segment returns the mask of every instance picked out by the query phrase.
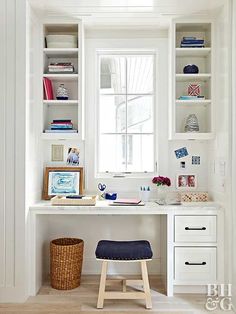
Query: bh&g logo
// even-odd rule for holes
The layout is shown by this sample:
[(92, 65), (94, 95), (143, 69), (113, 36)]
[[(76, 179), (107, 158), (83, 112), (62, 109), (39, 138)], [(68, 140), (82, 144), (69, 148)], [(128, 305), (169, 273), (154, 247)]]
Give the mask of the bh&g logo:
[(218, 308), (224, 311), (228, 311), (232, 310), (232, 294), (231, 289), (232, 285), (230, 284), (219, 284), (221, 285), (213, 284), (208, 284), (207, 294), (207, 298), (205, 306), (208, 311), (213, 311), (217, 309)]

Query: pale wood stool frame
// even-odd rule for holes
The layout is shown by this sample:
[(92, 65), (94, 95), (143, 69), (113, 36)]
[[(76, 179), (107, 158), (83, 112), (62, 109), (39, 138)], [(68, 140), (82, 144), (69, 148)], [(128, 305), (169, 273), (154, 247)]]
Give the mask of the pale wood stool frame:
[[(100, 259), (96, 259), (102, 262), (102, 267), (100, 281), (99, 291), (97, 305), (97, 309), (102, 309), (104, 305), (104, 300), (107, 299), (145, 299), (146, 303), (146, 308), (151, 310), (152, 306), (151, 294), (150, 289), (146, 262), (152, 259), (130, 260), (116, 260)], [(141, 262), (141, 267), (142, 279), (133, 280), (123, 279), (122, 280), (118, 279), (122, 284), (123, 288), (123, 292), (115, 291), (106, 291), (106, 284), (113, 284), (111, 283), (118, 280), (116, 279), (107, 280), (107, 274), (108, 262)], [(142, 285), (144, 291), (138, 291), (126, 292), (126, 286), (128, 285)]]

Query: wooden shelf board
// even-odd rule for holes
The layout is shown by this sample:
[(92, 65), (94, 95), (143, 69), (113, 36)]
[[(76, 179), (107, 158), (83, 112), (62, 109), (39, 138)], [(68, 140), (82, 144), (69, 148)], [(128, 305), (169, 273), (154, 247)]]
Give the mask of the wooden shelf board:
[(76, 105), (78, 104), (78, 100), (43, 100), (43, 103), (49, 105)]
[(211, 104), (211, 100), (209, 99), (204, 99), (200, 100), (176, 100), (176, 102), (177, 106), (186, 105), (196, 106), (205, 105)]
[(187, 133), (181, 132), (183, 133), (177, 133), (173, 134), (172, 138), (170, 139), (175, 140), (209, 140), (214, 138), (214, 133), (210, 132), (202, 133)]
[(41, 136), (42, 139), (47, 140), (62, 140), (73, 139), (78, 140), (79, 138), (79, 134), (77, 133), (42, 133)]
[(77, 75), (79, 74), (43, 74), (43, 78), (44, 77), (54, 80), (64, 80), (62, 81), (69, 80), (77, 80), (79, 76)]
[(209, 55), (210, 51), (211, 53), (211, 48), (176, 48), (176, 56), (181, 57), (189, 56), (192, 57), (203, 57)]
[(176, 74), (176, 80), (177, 82), (184, 81), (206, 81), (210, 79), (211, 78), (211, 74), (207, 73), (204, 73), (200, 74)]
[(78, 57), (79, 48), (44, 48), (43, 51), (45, 55), (52, 57), (64, 57), (62, 56), (71, 57)]

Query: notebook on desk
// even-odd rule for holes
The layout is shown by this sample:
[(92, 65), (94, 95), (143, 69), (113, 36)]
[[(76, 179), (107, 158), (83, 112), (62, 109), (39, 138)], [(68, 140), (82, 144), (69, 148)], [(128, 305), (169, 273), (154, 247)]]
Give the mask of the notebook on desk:
[(114, 201), (109, 205), (125, 206), (142, 206), (145, 204), (139, 199), (118, 199)]

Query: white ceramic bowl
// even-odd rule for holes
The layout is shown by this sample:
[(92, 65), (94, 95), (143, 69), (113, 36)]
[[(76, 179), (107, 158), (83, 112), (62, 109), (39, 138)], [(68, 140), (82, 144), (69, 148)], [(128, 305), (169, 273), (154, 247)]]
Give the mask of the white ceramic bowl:
[(77, 37), (74, 35), (47, 35), (46, 38), (47, 44), (47, 48), (77, 48)]

